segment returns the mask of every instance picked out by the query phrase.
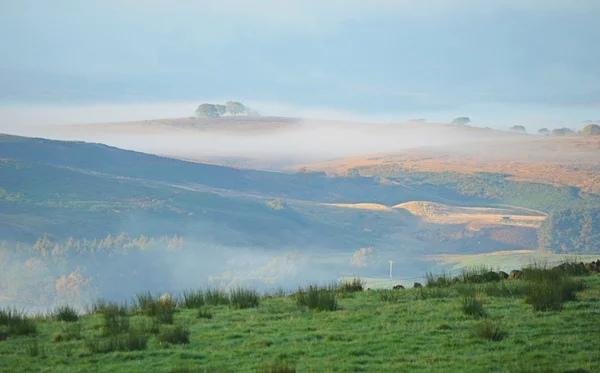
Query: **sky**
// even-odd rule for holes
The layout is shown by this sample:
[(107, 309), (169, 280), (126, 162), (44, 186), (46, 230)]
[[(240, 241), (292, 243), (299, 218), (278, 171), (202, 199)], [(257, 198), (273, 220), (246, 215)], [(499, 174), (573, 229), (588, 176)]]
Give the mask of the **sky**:
[[(313, 114), (393, 120), (423, 118), (433, 121), (449, 121), (456, 116), (470, 116), (475, 123), (494, 127), (521, 124), (537, 127), (565, 125), (573, 127), (600, 118), (600, 24), (600, 2), (596, 0), (494, 0), (246, 0), (107, 0), (94, 2), (75, 0), (4, 0), (0, 2), (0, 42), (5, 52), (0, 60), (0, 106), (21, 105), (64, 107), (91, 105), (161, 104), (233, 99), (250, 102), (264, 114)], [(125, 118), (117, 114), (109, 119)], [(0, 118), (15, 119), (1, 114)], [(86, 121), (85, 117), (71, 120)]]

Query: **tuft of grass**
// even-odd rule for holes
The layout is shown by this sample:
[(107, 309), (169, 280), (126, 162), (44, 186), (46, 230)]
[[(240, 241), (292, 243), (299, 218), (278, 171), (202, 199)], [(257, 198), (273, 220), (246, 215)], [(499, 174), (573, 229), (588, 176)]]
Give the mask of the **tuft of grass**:
[(206, 309), (202, 308), (198, 310), (197, 317), (199, 318), (208, 319), (212, 319), (213, 317), (213, 313), (212, 313)]
[(514, 281), (510, 282), (502, 281), (503, 282), (488, 283), (484, 285), (481, 289), (486, 295), (493, 297), (507, 297), (511, 298), (524, 297), (527, 291), (529, 284), (519, 281)]
[(265, 366), (262, 367), (258, 369), (258, 373), (294, 373), (296, 372), (296, 368), (284, 362), (279, 362), (271, 365)]
[(436, 275), (431, 272), (427, 272), (425, 275), (426, 283), (425, 287), (429, 288), (442, 287), (448, 287), (456, 283), (449, 273), (444, 273)]
[(254, 308), (259, 306), (260, 300), (260, 295), (256, 290), (246, 289), (239, 287), (231, 290), (229, 300), (230, 306), (240, 309)]
[(18, 336), (33, 335), (37, 334), (37, 328), (35, 323), (32, 318), (28, 317), (24, 313), (19, 311), (15, 308), (0, 308), (0, 326), (6, 326), (6, 332), (8, 336)]
[(193, 309), (200, 308), (205, 304), (204, 292), (200, 289), (195, 290), (189, 290), (183, 291), (182, 297), (183, 299), (181, 304), (183, 308)]
[(149, 335), (143, 330), (139, 328), (132, 328), (125, 333), (118, 335), (114, 335), (107, 339), (94, 339), (86, 341), (85, 345), (89, 352), (93, 354), (106, 353), (117, 351), (138, 351), (147, 349)]
[(365, 283), (359, 278), (354, 278), (350, 281), (345, 281), (341, 283), (340, 287), (341, 291), (350, 293), (353, 292), (360, 292), (364, 290), (364, 287)]
[(52, 341), (56, 343), (83, 339), (81, 335), (82, 327), (80, 323), (63, 322), (61, 325), (61, 330), (53, 335)]
[(77, 312), (73, 307), (66, 305), (62, 306), (60, 306), (55, 309), (53, 313), (53, 318), (58, 321), (71, 322), (75, 322), (79, 320), (79, 316)]
[(209, 288), (205, 293), (205, 304), (215, 306), (225, 305), (229, 305), (229, 298), (226, 292), (221, 289), (217, 289)]
[(425, 300), (433, 298), (434, 299), (441, 298), (445, 298), (450, 297), (451, 293), (450, 289), (443, 287), (423, 287), (414, 289), (413, 296), (415, 300)]
[(98, 298), (92, 302), (92, 304), (88, 308), (89, 313), (103, 313), (108, 310), (108, 312), (112, 313), (116, 313), (122, 316), (127, 316), (129, 313), (129, 307), (127, 303), (122, 303), (110, 302), (103, 298)]
[(481, 318), (486, 317), (486, 313), (480, 300), (478, 300), (476, 296), (466, 296), (461, 299), (461, 308), (464, 314), (470, 316), (477, 318)]
[(568, 277), (548, 279), (542, 281), (533, 282), (527, 289), (525, 302), (531, 305), (535, 311), (558, 311), (563, 309), (564, 303), (576, 300), (576, 292), (583, 290), (585, 287), (583, 283)]
[(507, 337), (508, 333), (506, 329), (501, 325), (497, 322), (487, 320), (475, 326), (474, 335), (479, 338), (491, 341), (500, 341)]
[(143, 315), (155, 318), (162, 324), (172, 324), (177, 304), (176, 300), (169, 296), (159, 297), (155, 297), (149, 292), (145, 292), (136, 294), (136, 306)]
[(189, 344), (190, 331), (189, 327), (184, 325), (179, 324), (171, 327), (162, 328), (157, 338), (159, 342), (163, 343), (178, 344)]
[(394, 303), (399, 302), (402, 298), (403, 293), (395, 290), (388, 290), (387, 289), (383, 290), (377, 291), (379, 299), (383, 302), (390, 303)]
[(335, 292), (326, 287), (320, 287), (317, 285), (311, 285), (306, 289), (300, 289), (296, 295), (296, 304), (301, 307), (306, 307), (312, 310), (321, 311), (335, 311), (339, 309)]
[(103, 319), (103, 323), (102, 327), (103, 331), (103, 335), (108, 336), (116, 336), (129, 331), (130, 327), (129, 316), (126, 316), (121, 313), (119, 308), (107, 307), (102, 313)]
[(26, 348), (27, 355), (31, 357), (36, 357), (40, 356), (41, 357), (45, 357), (45, 353), (44, 348), (40, 347), (39, 343), (37, 339), (35, 339), (35, 340), (29, 343)]

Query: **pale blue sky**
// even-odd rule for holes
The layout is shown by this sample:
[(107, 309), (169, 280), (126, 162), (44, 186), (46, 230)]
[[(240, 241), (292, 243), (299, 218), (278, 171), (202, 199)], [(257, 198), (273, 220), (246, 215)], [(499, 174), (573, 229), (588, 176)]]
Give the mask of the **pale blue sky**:
[(0, 44), (4, 47), (0, 64), (0, 101), (5, 102), (40, 102), (67, 104), (90, 102), (189, 101), (199, 98), (234, 98), (248, 101), (276, 103), (298, 108), (319, 108), (362, 116), (423, 117), (437, 121), (455, 115), (470, 115), (477, 123), (501, 126), (508, 122), (545, 123), (577, 126), (585, 119), (600, 119), (600, 0), (369, 0), (255, 0), (194, 1), (190, 0), (109, 0), (97, 1), (65, 0), (3, 0), (0, 4)]

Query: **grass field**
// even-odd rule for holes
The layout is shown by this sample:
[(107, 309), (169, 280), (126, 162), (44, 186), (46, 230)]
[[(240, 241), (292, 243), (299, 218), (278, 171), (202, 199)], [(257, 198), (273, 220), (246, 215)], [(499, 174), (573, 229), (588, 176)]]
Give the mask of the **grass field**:
[[(0, 372), (298, 372), (591, 372), (600, 372), (598, 309), (600, 305), (600, 276), (594, 275), (579, 279), (584, 285), (574, 301), (567, 302), (562, 310), (538, 312), (525, 302), (526, 279), (480, 284), (460, 284), (447, 287), (427, 287), (419, 289), (337, 292), (337, 302), (332, 311), (312, 311), (302, 306), (291, 296), (261, 297), (259, 303), (246, 303), (247, 308), (201, 305), (210, 299), (206, 292), (204, 301), (195, 303), (195, 298), (188, 292), (188, 306), (199, 306), (201, 310), (184, 308), (181, 302), (175, 310), (173, 325), (153, 325), (148, 312), (150, 308), (138, 298), (139, 307), (127, 319), (132, 329), (145, 330), (147, 342), (129, 338), (126, 344), (103, 353), (99, 343), (110, 341), (102, 333), (106, 331), (106, 310), (80, 316), (78, 321), (69, 322), (43, 317), (36, 318), (37, 336), (10, 336), (0, 343)], [(223, 303), (217, 295), (211, 294), (212, 304)], [(74, 321), (68, 312), (63, 312), (61, 318)]]

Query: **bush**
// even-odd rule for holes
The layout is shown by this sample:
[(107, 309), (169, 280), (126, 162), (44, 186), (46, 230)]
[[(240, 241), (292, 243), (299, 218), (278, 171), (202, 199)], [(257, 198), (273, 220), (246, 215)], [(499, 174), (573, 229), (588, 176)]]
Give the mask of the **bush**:
[(479, 338), (491, 341), (500, 341), (507, 337), (508, 333), (503, 326), (496, 322), (489, 321), (485, 321), (475, 327), (474, 335)]
[(258, 370), (259, 373), (294, 373), (296, 372), (296, 368), (291, 366), (286, 363), (280, 362), (281, 363), (276, 363), (272, 365), (263, 367)]
[(461, 299), (461, 308), (464, 314), (478, 318), (486, 317), (486, 313), (481, 302), (474, 296), (468, 296)]
[(14, 308), (0, 308), (0, 326), (6, 326), (6, 333), (10, 336), (16, 336), (33, 335), (37, 334), (37, 328), (32, 318), (26, 317), (24, 313), (19, 311)]
[(573, 279), (567, 277), (532, 283), (526, 292), (526, 303), (531, 304), (535, 311), (554, 311), (562, 310), (564, 303), (576, 300), (576, 292), (583, 290), (585, 286), (582, 282), (573, 280)]
[(360, 292), (364, 290), (364, 283), (361, 279), (357, 278), (354, 278), (350, 281), (346, 281), (341, 283), (340, 288), (341, 291), (346, 292)]
[(310, 285), (307, 290), (300, 289), (296, 296), (296, 301), (299, 306), (308, 308), (312, 310), (321, 311), (334, 311), (338, 309), (338, 305), (335, 292), (327, 288), (321, 288), (316, 285)]
[(188, 344), (189, 340), (190, 332), (189, 327), (182, 325), (175, 325), (175, 326), (162, 329), (159, 334), (157, 338), (161, 343), (180, 344)]
[(205, 303), (208, 305), (218, 306), (221, 305), (228, 305), (229, 303), (229, 298), (225, 291), (221, 289), (208, 289), (205, 293)]
[(74, 308), (67, 305), (63, 306), (60, 306), (55, 309), (53, 314), (53, 318), (58, 321), (70, 322), (74, 322), (78, 321), (79, 317), (79, 316), (77, 312)]
[(204, 294), (202, 290), (198, 289), (199, 290), (189, 290), (183, 292), (183, 298), (182, 307), (190, 309), (198, 308), (203, 307), (205, 303)]
[(259, 306), (260, 300), (260, 296), (258, 292), (254, 290), (247, 289), (241, 288), (237, 288), (230, 291), (230, 306), (240, 309), (254, 308)]

